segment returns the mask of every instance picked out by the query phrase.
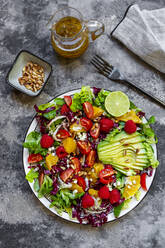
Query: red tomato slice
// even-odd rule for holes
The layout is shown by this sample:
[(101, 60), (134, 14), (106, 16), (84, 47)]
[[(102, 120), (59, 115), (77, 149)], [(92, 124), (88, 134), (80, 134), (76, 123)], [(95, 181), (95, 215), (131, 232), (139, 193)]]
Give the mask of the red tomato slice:
[(85, 117), (84, 117), (80, 119), (80, 123), (82, 127), (84, 127), (86, 131), (89, 131), (92, 127), (93, 124), (91, 120)]
[(64, 96), (65, 103), (70, 107), (72, 103), (72, 100), (71, 96)]
[(74, 170), (74, 171), (76, 174), (80, 171), (81, 167), (80, 162), (78, 158), (75, 157), (71, 159), (72, 162), (75, 169)]
[(57, 138), (62, 139), (64, 139), (70, 136), (69, 132), (68, 131), (64, 129), (60, 129), (57, 133), (57, 135), (56, 133)]
[(86, 115), (89, 119), (92, 119), (94, 115), (94, 110), (92, 104), (88, 102), (84, 102), (83, 105), (83, 109)]
[(69, 168), (67, 169), (60, 174), (60, 177), (62, 181), (66, 182), (72, 175), (74, 171), (72, 168)]
[(78, 141), (77, 144), (79, 149), (82, 154), (88, 154), (91, 150), (91, 144), (89, 142), (85, 141)]
[(144, 172), (141, 176), (140, 183), (143, 190), (147, 191), (146, 182), (146, 178), (147, 174), (145, 173)]
[(81, 187), (82, 187), (85, 192), (86, 186), (85, 179), (84, 178), (79, 176), (80, 177), (75, 178), (77, 179), (77, 184)]
[(44, 159), (43, 158), (41, 154), (37, 153), (38, 154), (30, 154), (28, 158), (28, 163), (35, 163), (40, 161)]
[(106, 168), (102, 170), (101, 170), (99, 174), (100, 182), (104, 183), (102, 184), (107, 184), (113, 181), (113, 178), (111, 177), (114, 173), (114, 170), (110, 168)]
[(86, 161), (87, 165), (90, 167), (92, 167), (94, 165), (96, 156), (96, 151), (92, 150), (91, 150), (87, 156)]
[(91, 129), (90, 132), (90, 136), (91, 134), (92, 138), (97, 139), (99, 137), (100, 133), (100, 124), (99, 123), (95, 123)]

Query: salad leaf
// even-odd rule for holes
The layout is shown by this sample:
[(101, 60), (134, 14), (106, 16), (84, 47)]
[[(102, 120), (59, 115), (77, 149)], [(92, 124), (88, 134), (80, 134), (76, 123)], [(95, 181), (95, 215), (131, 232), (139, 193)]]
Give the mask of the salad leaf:
[(124, 201), (124, 205), (123, 205), (122, 209), (126, 209), (129, 208), (129, 204), (131, 200), (131, 199), (131, 198)]
[(119, 216), (122, 209), (124, 205), (124, 202), (121, 203), (121, 204), (115, 207), (114, 208), (114, 214), (116, 218)]
[(38, 197), (40, 198), (44, 196), (45, 194), (50, 193), (51, 190), (52, 192), (53, 188), (53, 180), (47, 175), (45, 175), (44, 178), (44, 180), (38, 192)]
[(74, 194), (73, 191), (72, 191), (68, 189), (62, 189), (58, 191), (56, 195), (51, 197), (52, 199), (52, 203), (50, 204), (50, 208), (51, 207), (55, 206), (57, 208), (61, 211), (63, 211), (67, 209), (65, 208), (70, 208), (73, 202), (77, 199), (81, 198), (82, 195), (84, 195), (84, 193), (78, 193)]
[(98, 94), (98, 95), (95, 99), (94, 104), (97, 106), (103, 108), (101, 109), (105, 109), (104, 105), (105, 99), (109, 94), (111, 92), (107, 91), (106, 91), (102, 89)]
[(79, 93), (76, 93), (73, 98), (72, 101), (72, 106), (71, 104), (70, 109), (74, 112), (79, 111), (77, 110), (82, 110), (82, 107), (80, 95)]
[(37, 178), (34, 183), (33, 187), (36, 192), (38, 192), (40, 188), (39, 186), (39, 182), (38, 178)]
[(43, 115), (46, 119), (50, 120), (54, 118), (55, 118), (56, 114), (56, 109), (53, 110), (47, 113), (44, 113)]
[(42, 110), (46, 110), (46, 109), (51, 107), (55, 107), (55, 104), (48, 102), (49, 103), (39, 105), (38, 108), (38, 109), (44, 111)]
[(72, 101), (72, 106), (71, 104), (70, 109), (74, 112), (79, 111), (77, 110), (82, 110), (82, 104), (87, 101), (91, 103), (93, 103), (94, 94), (93, 93), (89, 86), (82, 86), (80, 93), (76, 93), (73, 98)]
[(135, 193), (135, 197), (138, 202), (140, 199), (141, 193), (139, 190)]
[(155, 117), (156, 116), (151, 116), (148, 121), (148, 124), (154, 124), (156, 120)]
[(158, 140), (153, 129), (148, 125), (156, 123), (155, 122), (155, 117), (153, 116), (151, 116), (148, 121), (147, 123), (143, 123), (139, 126), (142, 128), (142, 132), (146, 137), (148, 139), (146, 139), (148, 143), (153, 144), (153, 143), (157, 143)]
[(40, 153), (41, 155), (46, 156), (47, 152), (47, 149), (42, 148), (40, 144), (41, 134), (39, 132), (33, 131), (27, 136), (26, 140), (27, 141), (23, 143), (24, 148), (28, 148), (30, 153)]
[(39, 174), (38, 171), (34, 171), (34, 168), (32, 168), (27, 174), (25, 178), (26, 178), (31, 184), (36, 177), (37, 179)]
[(60, 98), (55, 98), (54, 101), (57, 106), (62, 106), (64, 103), (65, 105), (65, 103), (64, 99)]
[(125, 184), (125, 176), (121, 176), (121, 177), (116, 178), (116, 188), (119, 189), (123, 188)]
[(130, 109), (137, 109), (136, 105), (131, 101), (130, 102)]

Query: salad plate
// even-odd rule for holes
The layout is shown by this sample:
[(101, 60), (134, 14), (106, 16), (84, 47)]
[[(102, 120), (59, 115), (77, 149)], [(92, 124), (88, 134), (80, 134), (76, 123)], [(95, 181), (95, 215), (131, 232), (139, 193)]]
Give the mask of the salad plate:
[[(43, 205), (53, 213), (68, 221), (85, 224), (92, 224), (92, 226), (99, 226), (107, 222), (113, 221), (125, 215), (135, 208), (143, 199), (149, 190), (153, 181), (158, 163), (155, 135), (149, 125), (155, 123), (152, 116), (148, 122), (144, 117), (144, 113), (125, 97), (125, 93), (119, 92), (119, 95), (114, 95), (112, 99), (108, 99), (111, 92), (107, 90), (92, 88), (85, 86), (80, 89), (69, 91), (56, 97), (46, 104), (35, 106), (37, 113), (33, 119), (27, 131), (25, 138), (23, 152), (23, 163), (26, 177), (33, 192)], [(84, 103), (91, 101), (88, 98), (81, 104), (81, 98), (79, 104), (83, 106), (77, 111), (75, 98), (80, 96), (84, 90), (92, 95), (91, 102), (94, 101), (94, 110), (103, 109), (93, 117), (90, 116), (88, 109), (84, 109)], [(97, 123), (101, 128), (98, 135), (90, 130), (93, 128), (86, 124), (82, 124), (83, 130), (79, 130), (79, 123), (83, 118), (91, 121), (93, 126)], [(122, 107), (117, 111), (113, 115), (115, 100), (121, 98), (127, 111)], [(139, 162), (135, 162), (135, 158), (140, 149), (146, 154), (147, 148), (152, 157), (150, 161), (142, 153)], [(39, 136), (31, 138), (38, 139), (40, 148), (35, 150), (33, 142), (29, 138), (32, 133)], [(92, 148), (89, 153), (84, 152), (83, 147), (78, 143), (89, 142)], [(131, 120), (136, 127), (134, 131), (127, 130), (125, 125)], [(56, 195), (61, 193), (60, 197), (64, 197), (62, 202), (68, 201), (70, 196), (71, 203), (61, 208), (61, 200)], [(113, 124), (109, 129), (103, 125), (101, 120), (109, 119)], [(74, 114), (70, 118), (65, 111), (61, 114), (62, 109), (64, 105)], [(77, 144), (76, 149), (71, 142), (66, 148), (65, 140), (73, 139)], [(61, 116), (66, 115), (66, 119), (70, 121), (67, 128), (61, 120)], [(62, 158), (58, 153), (59, 146), (65, 148), (59, 154), (67, 153)], [(124, 166), (123, 157), (127, 155), (128, 168)], [(95, 170), (99, 170), (96, 181), (92, 176)], [(47, 191), (41, 190), (43, 183), (50, 189)], [(63, 129), (68, 130), (68, 137), (66, 132), (61, 134), (61, 125)], [(101, 173), (104, 175), (105, 171), (111, 174), (101, 178)], [(128, 139), (133, 139), (133, 142), (129, 148)], [(136, 146), (136, 152), (131, 149), (135, 142)], [(72, 133), (71, 129), (74, 123), (77, 125)], [(46, 127), (41, 125), (43, 120), (46, 121)], [(50, 128), (55, 120), (58, 124)], [(45, 140), (45, 135), (51, 137), (51, 139)], [(33, 153), (38, 155), (38, 158), (31, 156)], [(78, 170), (77, 169), (77, 163), (73, 163), (79, 159)], [(122, 153), (122, 156), (117, 157), (116, 153)], [(93, 159), (90, 155), (92, 150), (94, 154)], [(52, 156), (54, 160), (53, 167), (51, 163)], [(83, 182), (79, 182), (79, 178), (83, 177)], [(66, 171), (71, 174), (66, 178)], [(104, 99), (99, 101), (102, 95)], [(56, 110), (56, 116), (52, 113)], [(83, 211), (79, 210), (83, 205)], [(134, 114), (130, 117), (128, 113)], [(143, 161), (148, 164), (143, 165)], [(56, 170), (56, 165), (58, 165), (58, 170)], [(112, 196), (113, 191), (116, 195)], [(53, 137), (53, 143), (50, 142)], [(120, 111), (125, 114), (121, 115)], [(129, 159), (133, 159), (130, 163)], [(102, 167), (99, 169), (100, 163)], [(51, 158), (49, 162), (48, 157)], [(43, 126), (46, 128), (44, 131)]]

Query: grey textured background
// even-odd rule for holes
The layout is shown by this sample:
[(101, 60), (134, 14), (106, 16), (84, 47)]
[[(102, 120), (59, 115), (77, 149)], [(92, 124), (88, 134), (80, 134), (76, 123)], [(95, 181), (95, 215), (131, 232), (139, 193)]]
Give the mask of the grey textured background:
[[(96, 73), (94, 69), (89, 63), (90, 59), (95, 52), (101, 54), (124, 72), (128, 78), (158, 96), (165, 100), (165, 76), (144, 63), (119, 43), (108, 38), (110, 23), (115, 17), (119, 20), (132, 0), (71, 0), (67, 1), (47, 0), (0, 0), (0, 121), (0, 201), (0, 248), (31, 247), (35, 248), (56, 247), (67, 247), (92, 248), (96, 247), (133, 248), (159, 248), (164, 247), (165, 239), (165, 200), (164, 196), (165, 182), (164, 178), (165, 170), (163, 163), (165, 159), (164, 149), (165, 145), (165, 135), (164, 131), (165, 121), (165, 110), (153, 102), (125, 86), (113, 82)], [(34, 114), (33, 105), (46, 102), (56, 95), (65, 91), (80, 87), (82, 85), (100, 86), (113, 90), (122, 90), (128, 94), (133, 101), (147, 113), (147, 117), (154, 114), (157, 120), (155, 130), (159, 138), (158, 153), (160, 164), (153, 185), (147, 196), (138, 207), (123, 218), (113, 223), (109, 223), (100, 228), (95, 228), (69, 223), (53, 215), (40, 204), (33, 194), (25, 178), (22, 161), (22, 150), (21, 145), (27, 128)], [(99, 38), (80, 59), (68, 61), (55, 55), (50, 44), (49, 33), (46, 29), (45, 25), (49, 17), (56, 9), (64, 4), (68, 4), (79, 9), (84, 14), (85, 18), (98, 18), (106, 23), (106, 30), (105, 35)], [(5, 83), (5, 76), (16, 55), (22, 49), (27, 49), (49, 61), (53, 66), (53, 73), (51, 78), (41, 95), (35, 98), (29, 97), (13, 89)], [(165, 0), (158, 0), (142, 1), (136, 1), (143, 7), (149, 9), (165, 7)]]

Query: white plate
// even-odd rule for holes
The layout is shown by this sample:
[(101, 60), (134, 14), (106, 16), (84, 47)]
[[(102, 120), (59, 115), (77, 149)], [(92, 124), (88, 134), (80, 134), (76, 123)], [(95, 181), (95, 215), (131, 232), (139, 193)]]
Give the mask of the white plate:
[[(33, 192), (39, 200), (42, 204), (52, 212), (57, 215), (65, 219), (66, 220), (71, 221), (77, 223), (79, 223), (77, 219), (70, 219), (69, 215), (66, 213), (65, 212), (61, 215), (60, 215), (56, 212), (55, 208), (51, 208), (49, 207), (50, 203), (50, 201), (44, 197), (40, 198), (38, 198), (37, 194), (38, 193), (34, 191), (33, 184), (35, 183), (29, 183), (30, 186)], [(129, 204), (129, 208), (122, 210), (120, 215), (119, 218), (125, 215), (136, 207), (142, 200), (146, 195), (148, 192), (147, 190), (147, 192), (141, 189), (140, 190), (141, 192), (140, 199), (138, 202), (134, 197)], [(24, 147), (23, 152), (23, 160), (25, 172), (26, 174), (28, 173), (30, 169), (28, 167), (29, 165), (27, 159), (29, 155), (28, 149)], [(37, 122), (35, 118), (34, 118), (31, 123), (26, 134), (25, 141), (27, 136), (30, 132), (31, 132), (35, 130), (37, 126)], [(147, 177), (146, 185), (148, 190), (150, 188), (155, 175), (156, 169), (154, 169), (151, 177)], [(76, 90), (73, 90), (65, 93), (57, 97), (63, 98), (65, 94), (66, 95), (73, 95), (76, 93), (80, 92), (80, 89)], [(117, 219), (114, 216), (113, 212), (108, 215), (108, 218), (107, 222), (113, 221)], [(157, 152), (156, 145), (154, 144), (152, 145), (154, 152), (156, 159), (157, 157)], [(146, 120), (143, 121), (146, 122)]]

